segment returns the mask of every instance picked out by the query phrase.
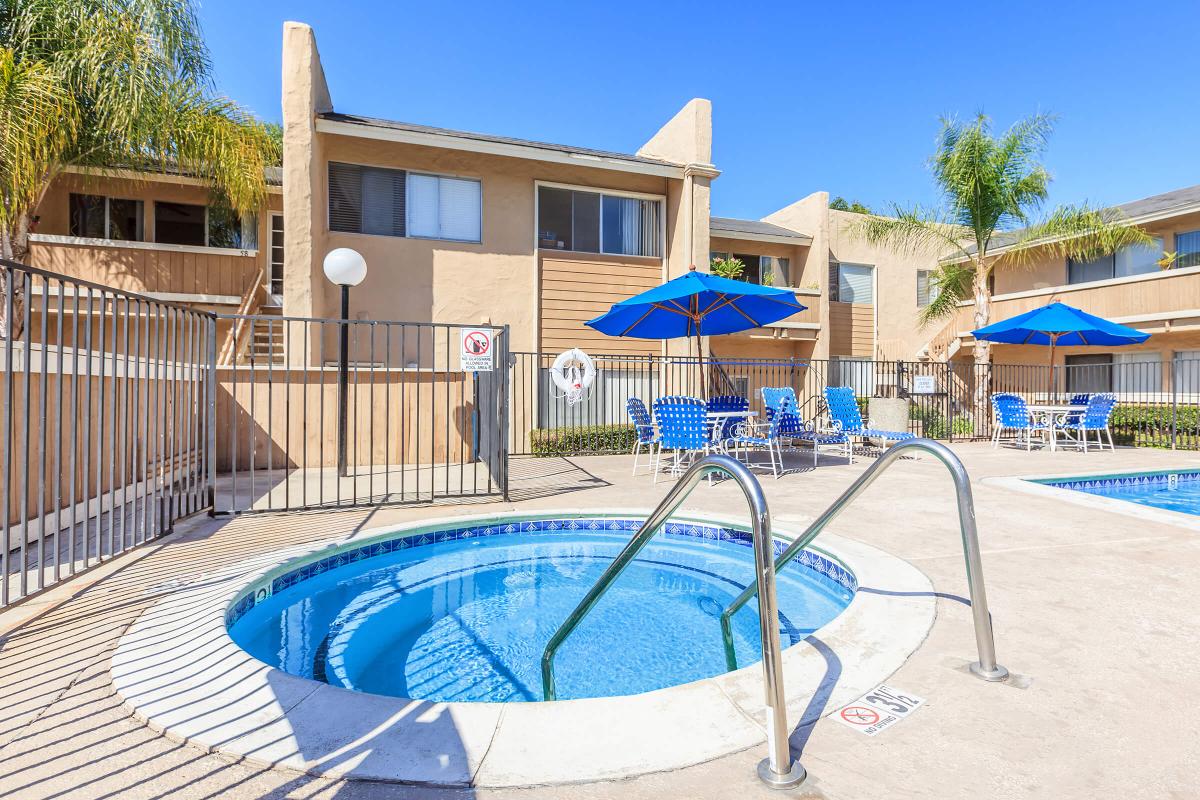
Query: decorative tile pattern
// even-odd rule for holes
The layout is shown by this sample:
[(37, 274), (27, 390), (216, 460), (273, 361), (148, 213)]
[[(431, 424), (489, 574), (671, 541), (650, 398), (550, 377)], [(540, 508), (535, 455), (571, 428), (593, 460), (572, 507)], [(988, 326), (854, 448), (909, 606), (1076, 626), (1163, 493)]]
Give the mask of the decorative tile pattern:
[[(256, 605), (256, 590), (259, 602), (270, 596), (330, 570), (355, 562), (415, 547), (489, 536), (547, 534), (580, 531), (635, 531), (641, 527), (643, 520), (608, 518), (573, 518), (484, 523), (477, 526), (411, 533), (395, 538), (341, 551), (295, 568), (273, 579), (268, 587), (257, 587), (238, 599), (226, 612), (226, 624), (229, 628)], [(815, 578), (831, 590), (855, 592), (859, 588), (854, 574), (829, 557), (805, 549), (787, 568), (802, 567), (810, 570)], [(664, 535), (688, 537), (727, 542), (748, 547), (753, 543), (749, 531), (689, 522), (668, 521), (660, 532)], [(788, 543), (777, 539), (773, 543), (776, 558), (786, 549)]]
[(1093, 491), (1110, 487), (1143, 487), (1148, 488), (1157, 486), (1166, 487), (1180, 483), (1200, 481), (1200, 470), (1190, 472), (1170, 472), (1138, 473), (1123, 475), (1090, 476), (1066, 479), (1044, 479), (1035, 482), (1058, 488), (1088, 491)]

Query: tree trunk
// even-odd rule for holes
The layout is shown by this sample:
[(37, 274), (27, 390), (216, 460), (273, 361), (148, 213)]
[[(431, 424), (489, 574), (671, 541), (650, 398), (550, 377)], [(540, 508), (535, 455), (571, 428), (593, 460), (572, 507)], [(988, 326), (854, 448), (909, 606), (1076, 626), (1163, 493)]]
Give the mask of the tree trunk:
[[(975, 407), (986, 414), (989, 394), (989, 383), (986, 379), (989, 372), (991, 341), (976, 339), (974, 346), (974, 363)], [(988, 282), (988, 276), (982, 257), (976, 263), (972, 283), (974, 306), (974, 329), (979, 329), (990, 323), (991, 297)], [(982, 245), (978, 251), (982, 256), (983, 250)]]
[(28, 213), (22, 212), (17, 217), (15, 228), (11, 234), (10, 253), (4, 257), (21, 264), (30, 265), (29, 228), (30, 221)]
[[(0, 268), (0, 339), (20, 337), (23, 332), (24, 273)], [(0, 225), (0, 257), (9, 261), (15, 261), (14, 233), (8, 226)], [(10, 321), (8, 312), (10, 290), (12, 294), (12, 318)], [(20, 219), (20, 224), (25, 225), (25, 218), (23, 214)], [(21, 238), (26, 242), (26, 253), (28, 240), (27, 235)], [(10, 275), (14, 285), (10, 287)]]

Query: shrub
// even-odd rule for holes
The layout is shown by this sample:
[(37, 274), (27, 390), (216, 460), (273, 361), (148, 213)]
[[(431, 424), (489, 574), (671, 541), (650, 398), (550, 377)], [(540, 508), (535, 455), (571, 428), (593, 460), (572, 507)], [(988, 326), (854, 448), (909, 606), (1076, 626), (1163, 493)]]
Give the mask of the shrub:
[(974, 423), (969, 417), (956, 415), (948, 426), (945, 417), (939, 409), (912, 404), (910, 408), (910, 419), (921, 422), (920, 435), (933, 439), (948, 439), (952, 433), (954, 437), (969, 437), (974, 435)]
[(631, 452), (636, 441), (636, 431), (634, 426), (626, 424), (615, 424), (556, 428), (552, 429), (535, 429), (530, 432), (530, 452), (537, 457), (556, 456), (625, 453)]

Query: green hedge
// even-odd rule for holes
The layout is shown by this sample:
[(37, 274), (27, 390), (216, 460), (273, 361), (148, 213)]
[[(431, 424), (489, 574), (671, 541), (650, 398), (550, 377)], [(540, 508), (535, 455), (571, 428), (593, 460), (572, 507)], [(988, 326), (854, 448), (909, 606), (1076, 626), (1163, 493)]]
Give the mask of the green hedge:
[(568, 427), (551, 429), (535, 429), (530, 432), (530, 452), (535, 456), (543, 457), (549, 456), (588, 455), (623, 453), (631, 452), (636, 441), (636, 431), (633, 425), (595, 425), (591, 426)]
[(1170, 405), (1127, 405), (1117, 404), (1109, 424), (1116, 444), (1169, 447), (1171, 443), (1172, 419), (1174, 413), (1175, 427), (1180, 445), (1193, 441), (1200, 433), (1200, 407), (1193, 405), (1180, 405), (1173, 411)]

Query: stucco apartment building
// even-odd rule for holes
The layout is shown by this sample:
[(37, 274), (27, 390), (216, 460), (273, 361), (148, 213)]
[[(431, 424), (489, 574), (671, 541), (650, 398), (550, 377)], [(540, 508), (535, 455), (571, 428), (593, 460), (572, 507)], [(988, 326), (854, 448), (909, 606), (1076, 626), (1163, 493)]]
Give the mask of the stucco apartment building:
[[(1112, 391), (1143, 394), (1172, 391), (1171, 376), (1175, 374), (1178, 391), (1194, 394), (1200, 390), (1200, 184), (1135, 201), (1115, 207), (1128, 220), (1142, 227), (1152, 237), (1149, 245), (1131, 246), (1092, 261), (1080, 262), (1047, 253), (1032, 259), (1027, 266), (996, 269), (993, 275), (992, 320), (1005, 319), (1056, 300), (1152, 334), (1143, 344), (1107, 350), (1094, 347), (1057, 348), (1054, 363), (1074, 367), (1066, 372), (1067, 391)], [(956, 315), (940, 327), (931, 328), (927, 355), (938, 360), (972, 358), (973, 308), (964, 302)], [(993, 345), (992, 363), (1045, 364), (1047, 357), (1046, 348), (1036, 346)], [(1175, 254), (1167, 269), (1160, 262), (1165, 254)], [(1010, 235), (992, 252), (1001, 253)]]
[[(284, 27), (282, 102), (285, 154), (267, 206), (257, 217), (237, 220), (211, 205), (206, 188), (190, 178), (166, 175), (62, 176), (45, 197), (32, 247), (33, 265), (203, 307), (305, 317), (336, 317), (338, 292), (322, 275), (323, 257), (333, 247), (351, 247), (367, 258), (368, 278), (352, 292), (352, 318), (510, 325), (512, 351), (553, 353), (577, 346), (591, 352), (636, 355), (687, 354), (691, 343), (609, 338), (582, 324), (619, 300), (727, 254), (747, 263), (745, 278), (791, 289), (808, 309), (780, 323), (704, 343), (706, 351), (721, 359), (961, 359), (969, 356), (969, 308), (945, 326), (922, 328), (917, 320), (935, 258), (875, 249), (854, 235), (855, 214), (829, 209), (829, 194), (818, 191), (757, 221), (711, 216), (711, 192), (720, 172), (712, 162), (711, 105), (693, 99), (634, 153), (616, 153), (362, 117), (334, 107), (312, 28), (289, 22)], [(1119, 358), (1165, 356), (1200, 348), (1193, 326), (1200, 318), (1200, 186), (1132, 204), (1121, 209), (1162, 240), (1152, 247), (1081, 265), (1046, 259), (1032, 269), (997, 273), (995, 320), (1055, 297), (1154, 332), (1150, 343)], [(1040, 362), (1045, 354), (998, 346), (996, 360)], [(301, 349), (280, 341), (267, 343), (271, 357), (295, 361)], [(1166, 249), (1181, 253), (1175, 270), (1147, 266)], [(422, 353), (405, 353), (405, 362), (421, 361)]]

